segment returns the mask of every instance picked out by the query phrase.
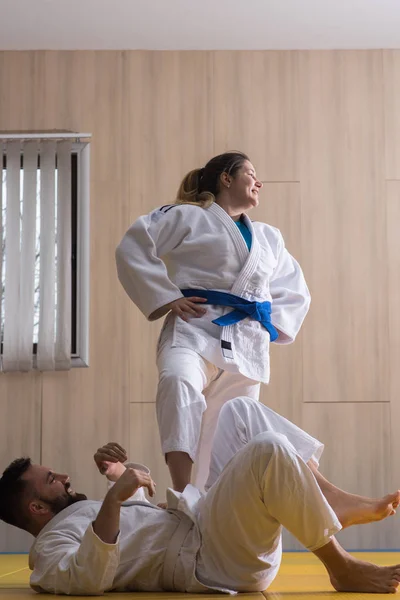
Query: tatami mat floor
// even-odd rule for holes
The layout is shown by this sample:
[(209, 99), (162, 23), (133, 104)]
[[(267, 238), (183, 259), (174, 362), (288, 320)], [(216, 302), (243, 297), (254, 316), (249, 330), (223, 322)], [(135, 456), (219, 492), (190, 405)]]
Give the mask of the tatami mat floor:
[[(312, 554), (306, 553), (286, 553), (278, 576), (270, 588), (265, 593), (245, 594), (240, 594), (240, 600), (264, 600), (264, 596), (268, 600), (304, 600), (308, 597), (313, 600), (338, 600), (346, 595), (347, 600), (357, 600), (361, 597), (365, 599), (378, 600), (388, 596), (377, 594), (351, 594), (351, 596), (337, 593), (332, 589), (324, 568)], [(29, 570), (27, 566), (28, 555), (0, 555), (0, 600), (25, 600), (28, 596), (48, 599), (49, 595), (37, 595), (29, 589)], [(363, 553), (353, 553), (362, 559), (382, 565), (387, 565), (400, 563), (400, 553), (392, 552)], [(154, 594), (131, 593), (127, 594), (111, 594), (113, 598), (128, 600), (132, 597), (136, 600), (171, 600), (183, 595), (170, 593)], [(188, 594), (184, 596), (185, 600), (205, 600), (213, 598), (223, 599), (223, 595), (194, 595)]]

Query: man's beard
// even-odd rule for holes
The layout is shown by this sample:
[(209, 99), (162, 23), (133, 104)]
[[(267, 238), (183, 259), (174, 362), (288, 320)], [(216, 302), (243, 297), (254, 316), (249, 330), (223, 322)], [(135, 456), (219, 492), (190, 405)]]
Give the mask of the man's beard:
[(55, 516), (57, 514), (69, 506), (77, 502), (87, 500), (87, 496), (81, 493), (76, 493), (70, 494), (66, 491), (65, 495), (59, 497), (51, 500), (48, 499), (44, 500), (51, 509)]

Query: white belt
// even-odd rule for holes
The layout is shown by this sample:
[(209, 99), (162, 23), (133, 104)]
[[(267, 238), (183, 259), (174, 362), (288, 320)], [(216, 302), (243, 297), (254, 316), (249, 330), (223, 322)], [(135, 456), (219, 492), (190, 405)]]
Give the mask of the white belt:
[(163, 566), (162, 581), (164, 590), (169, 591), (175, 591), (174, 582), (175, 569), (181, 548), (189, 532), (193, 528), (194, 523), (187, 515), (180, 511), (176, 510), (170, 510), (167, 512), (171, 512), (174, 514), (180, 519), (179, 523), (172, 536), (167, 548)]

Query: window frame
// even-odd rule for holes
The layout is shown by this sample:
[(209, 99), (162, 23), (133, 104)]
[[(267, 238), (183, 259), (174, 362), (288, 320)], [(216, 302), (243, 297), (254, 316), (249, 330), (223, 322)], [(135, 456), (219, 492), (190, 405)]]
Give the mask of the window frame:
[[(71, 321), (71, 368), (89, 367), (89, 347), (90, 267), (90, 148), (89, 142), (76, 141), (71, 145), (71, 159), (72, 163), (71, 176)], [(37, 344), (32, 342), (33, 362), (33, 367), (36, 368), (36, 360)], [(2, 153), (1, 169), (6, 168), (5, 155)], [(1, 341), (0, 352), (3, 353), (3, 341)], [(23, 168), (23, 160), (21, 156), (21, 168)]]
[[(89, 142), (79, 142), (72, 143), (72, 153), (77, 155), (77, 170), (76, 227), (76, 249), (71, 248), (71, 267), (72, 273), (75, 265), (76, 289), (75, 297), (76, 301), (75, 336), (75, 348), (71, 348), (71, 368), (89, 367), (89, 340), (90, 296), (90, 146)], [(73, 286), (73, 277), (71, 281)]]

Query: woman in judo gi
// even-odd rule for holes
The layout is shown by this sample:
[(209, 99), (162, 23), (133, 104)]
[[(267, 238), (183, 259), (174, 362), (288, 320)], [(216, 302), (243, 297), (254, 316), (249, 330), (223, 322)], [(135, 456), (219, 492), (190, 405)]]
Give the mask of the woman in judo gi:
[(207, 478), (212, 444), (219, 411), (225, 402), (238, 396), (246, 396), (258, 401), (261, 382), (268, 383), (270, 374), (269, 359), (269, 342), (286, 344), (294, 341), (309, 308), (310, 295), (300, 266), (287, 250), (279, 230), (267, 224), (251, 221), (247, 213), (259, 204), (259, 195), (262, 185), (249, 158), (241, 152), (228, 152), (213, 158), (203, 167), (187, 174), (180, 185), (175, 203), (158, 208), (134, 222), (117, 248), (116, 257), (119, 278), (128, 295), (150, 321), (166, 316), (157, 347), (157, 362), (159, 377), (156, 405), (162, 450), (170, 471), (174, 489), (181, 491), (191, 480), (193, 463), (195, 463), (195, 485), (202, 488)]

